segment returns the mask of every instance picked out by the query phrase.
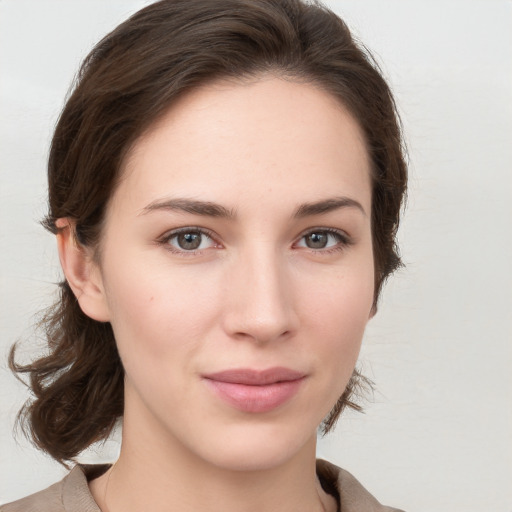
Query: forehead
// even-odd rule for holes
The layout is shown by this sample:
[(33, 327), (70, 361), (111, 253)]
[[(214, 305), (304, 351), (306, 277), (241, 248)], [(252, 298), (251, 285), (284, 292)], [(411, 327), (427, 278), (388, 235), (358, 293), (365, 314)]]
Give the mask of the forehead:
[(340, 193), (362, 195), (365, 202), (370, 200), (370, 167), (363, 134), (357, 122), (337, 98), (313, 85), (273, 76), (264, 76), (253, 80), (237, 81), (218, 81), (193, 90), (182, 97), (134, 144), (123, 166), (121, 184), (115, 195), (123, 194), (123, 189), (129, 188), (133, 198), (138, 197), (140, 201), (157, 198), (161, 194), (215, 196), (215, 200), (230, 203), (253, 199), (257, 193), (266, 198), (271, 190), (286, 194), (286, 198), (296, 196), (297, 202), (319, 199), (324, 195), (333, 195), (333, 187), (341, 188)]

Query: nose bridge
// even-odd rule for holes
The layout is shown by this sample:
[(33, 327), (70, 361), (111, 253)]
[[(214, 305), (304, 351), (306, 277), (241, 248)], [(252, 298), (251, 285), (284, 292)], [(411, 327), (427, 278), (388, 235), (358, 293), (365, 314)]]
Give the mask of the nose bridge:
[(239, 254), (231, 270), (229, 293), (231, 297), (226, 327), (230, 334), (250, 338), (259, 342), (266, 342), (271, 341), (291, 332), (296, 328), (296, 318), (293, 303), (292, 290), (286, 266), (286, 258), (268, 243), (261, 243), (256, 247)]

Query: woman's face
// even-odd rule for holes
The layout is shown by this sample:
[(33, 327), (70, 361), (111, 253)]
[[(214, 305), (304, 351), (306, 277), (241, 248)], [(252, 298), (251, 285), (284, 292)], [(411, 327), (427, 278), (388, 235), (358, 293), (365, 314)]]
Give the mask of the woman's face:
[(216, 82), (187, 94), (132, 148), (123, 170), (123, 177), (109, 205), (102, 239), (98, 277), (104, 318), (111, 322), (126, 373), (125, 438), (134, 437), (148, 450), (174, 450), (220, 467), (243, 469), (271, 468), (314, 446), (316, 429), (342, 393), (352, 373), (373, 301), (374, 266), (372, 257), (370, 168), (362, 134), (356, 122), (334, 98), (313, 86), (267, 76), (247, 83)]

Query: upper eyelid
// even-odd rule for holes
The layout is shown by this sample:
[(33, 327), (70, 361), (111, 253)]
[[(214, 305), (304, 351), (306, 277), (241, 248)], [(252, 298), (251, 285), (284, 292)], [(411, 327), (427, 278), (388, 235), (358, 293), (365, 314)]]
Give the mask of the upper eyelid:
[(215, 234), (206, 228), (195, 226), (186, 226), (169, 230), (155, 240), (158, 246), (164, 246), (166, 250), (176, 255), (183, 257), (193, 257), (194, 255), (198, 255), (212, 248), (212, 247), (209, 247), (201, 249), (200, 248), (188, 250), (177, 247), (171, 242), (172, 239), (183, 233), (193, 233), (195, 232), (207, 237), (213, 242), (213, 248), (217, 248), (218, 249), (221, 244)]
[[(356, 243), (356, 240), (344, 230), (335, 228), (319, 227), (311, 228), (305, 231), (297, 238), (293, 244), (298, 249), (304, 249), (320, 254), (328, 254), (334, 251), (348, 248)], [(298, 244), (307, 236), (316, 232), (325, 232), (331, 235), (339, 237), (337, 242), (333, 247), (318, 248), (318, 249), (299, 246)]]
[(317, 227), (309, 228), (304, 231), (299, 235), (298, 240), (310, 234), (317, 232), (326, 232), (332, 234), (338, 235), (350, 241), (353, 237), (345, 230), (337, 228), (327, 227), (323, 227), (319, 226)]
[(159, 237), (159, 240), (167, 240), (173, 237), (182, 233), (193, 232), (198, 232), (211, 238), (215, 240), (218, 238), (214, 232), (206, 228), (197, 226), (185, 226), (180, 228), (176, 228), (165, 232), (164, 234)]
[(322, 226), (313, 226), (315, 227), (305, 229), (302, 234), (306, 234), (311, 233), (317, 231), (323, 231), (333, 233), (345, 233), (345, 231), (341, 229), (332, 227)]
[[(203, 227), (191, 225), (172, 229), (166, 232), (158, 238), (158, 241), (163, 242), (167, 241), (181, 233), (192, 232), (198, 232), (209, 237), (215, 242), (220, 244), (220, 237), (215, 232), (210, 229)], [(345, 230), (337, 228), (324, 226), (313, 226), (315, 227), (308, 228), (304, 230), (296, 237), (292, 243), (294, 245), (306, 236), (315, 232), (327, 232), (327, 233), (340, 236), (345, 244), (350, 244), (354, 242), (353, 237)]]

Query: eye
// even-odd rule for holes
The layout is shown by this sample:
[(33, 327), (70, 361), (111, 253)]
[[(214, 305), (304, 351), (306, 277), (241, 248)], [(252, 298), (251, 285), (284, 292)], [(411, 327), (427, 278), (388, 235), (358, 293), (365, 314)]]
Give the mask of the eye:
[(191, 252), (204, 250), (213, 247), (217, 245), (210, 235), (204, 231), (200, 229), (186, 228), (174, 231), (168, 234), (162, 239), (162, 243), (169, 245), (171, 249), (176, 252)]
[(348, 236), (342, 232), (331, 229), (315, 229), (302, 236), (296, 246), (301, 247), (318, 250), (329, 249), (342, 248), (349, 245), (350, 241)]

